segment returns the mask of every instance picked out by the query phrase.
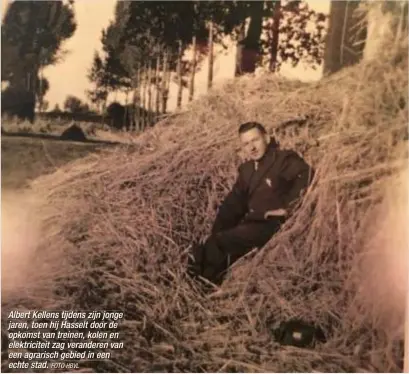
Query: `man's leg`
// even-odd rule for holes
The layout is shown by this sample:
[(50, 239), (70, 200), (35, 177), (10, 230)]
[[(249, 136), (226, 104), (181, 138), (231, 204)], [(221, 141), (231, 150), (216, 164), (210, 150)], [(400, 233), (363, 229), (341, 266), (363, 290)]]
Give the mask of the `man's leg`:
[(209, 237), (200, 250), (196, 249), (195, 260), (197, 269), (200, 261), (200, 271), (202, 276), (212, 282), (218, 284), (222, 282), (224, 273), (228, 266), (232, 264), (251, 250), (256, 247), (263, 247), (280, 227), (280, 223), (277, 219), (264, 222), (244, 222), (231, 229), (223, 231)]

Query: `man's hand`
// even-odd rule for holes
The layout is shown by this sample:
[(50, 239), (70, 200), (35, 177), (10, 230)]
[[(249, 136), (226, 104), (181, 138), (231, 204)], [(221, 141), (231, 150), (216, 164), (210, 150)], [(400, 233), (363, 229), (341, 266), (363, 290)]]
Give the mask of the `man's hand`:
[(288, 212), (284, 209), (277, 209), (275, 210), (270, 210), (265, 213), (264, 218), (267, 219), (271, 217), (274, 217), (281, 216), (281, 217), (289, 215), (288, 214)]

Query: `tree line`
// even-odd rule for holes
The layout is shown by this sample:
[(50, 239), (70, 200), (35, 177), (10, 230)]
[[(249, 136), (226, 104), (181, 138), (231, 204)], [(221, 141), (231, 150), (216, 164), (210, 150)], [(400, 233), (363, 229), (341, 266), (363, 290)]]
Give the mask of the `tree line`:
[[(114, 20), (102, 31), (101, 40), (103, 48), (103, 54), (96, 53), (88, 77), (93, 87), (88, 93), (89, 100), (103, 110), (106, 106), (109, 93), (115, 91), (123, 92), (128, 99), (130, 95), (130, 115), (141, 129), (153, 123), (167, 112), (167, 104), (172, 71), (174, 75), (175, 82), (178, 86), (177, 107), (181, 108), (182, 90), (187, 88), (189, 102), (194, 97), (194, 79), (198, 63), (205, 56), (209, 58), (208, 87), (212, 87), (213, 73), (213, 43), (222, 43), (224, 36), (229, 35), (237, 44), (235, 76), (254, 72), (258, 65), (269, 66), (270, 71), (279, 71), (282, 64), (288, 62), (295, 66), (304, 61), (314, 68), (321, 64), (324, 51), (325, 28), (326, 16), (311, 9), (305, 1), (276, 1), (121, 1), (116, 4)], [(183, 59), (184, 52), (189, 48), (192, 52), (192, 57), (189, 62)]]
[[(205, 57), (209, 57), (208, 87), (212, 87), (213, 73), (213, 43), (222, 43), (225, 36), (229, 35), (237, 44), (235, 76), (254, 72), (258, 65), (268, 66), (271, 71), (279, 71), (282, 64), (288, 62), (295, 66), (303, 61), (315, 67), (321, 64), (324, 52), (324, 35), (326, 16), (311, 9), (305, 1), (276, 0), (275, 1), (117, 1), (113, 21), (101, 32), (102, 53), (96, 52), (88, 76), (92, 88), (87, 93), (90, 102), (102, 111), (106, 111), (109, 92), (124, 92), (130, 99), (125, 107), (130, 110), (125, 115), (140, 129), (152, 124), (167, 112), (169, 89), (172, 78), (178, 84), (177, 107), (181, 106), (183, 88), (187, 89), (189, 100), (193, 100), (195, 75), (200, 61)], [(44, 98), (50, 84), (43, 75), (44, 68), (62, 61), (67, 51), (62, 48), (63, 42), (73, 36), (76, 30), (74, 0), (67, 1), (14, 1), (9, 6), (2, 25), (2, 80), (9, 84), (2, 96), (2, 109), (13, 110), (17, 96), (29, 109), (30, 117), (34, 118), (34, 109), (43, 110), (47, 105)], [(192, 50), (193, 56), (188, 62), (183, 57), (187, 49)]]

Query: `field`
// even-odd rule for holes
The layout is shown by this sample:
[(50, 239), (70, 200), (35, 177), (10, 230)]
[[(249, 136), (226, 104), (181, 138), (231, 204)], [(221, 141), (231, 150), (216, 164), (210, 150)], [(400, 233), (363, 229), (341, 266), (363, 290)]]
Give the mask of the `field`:
[(23, 189), (28, 187), (30, 181), (41, 175), (53, 172), (66, 163), (85, 156), (91, 152), (96, 152), (107, 145), (94, 144), (77, 142), (73, 142), (25, 137), (11, 137), (3, 135), (1, 139), (2, 192), (9, 190)]
[[(24, 268), (24, 276), (15, 280), (10, 273), (7, 290), (3, 283), (2, 317), (13, 308), (60, 310), (120, 310), (126, 314), (119, 331), (126, 348), (114, 352), (111, 361), (83, 363), (84, 369), (96, 372), (174, 372), (398, 372), (402, 370), (402, 349), (407, 267), (405, 212), (407, 207), (405, 180), (408, 153), (407, 142), (408, 101), (407, 48), (405, 43), (401, 57), (360, 64), (313, 84), (288, 81), (267, 74), (258, 78), (245, 77), (232, 81), (191, 106), (186, 112), (164, 121), (136, 138), (133, 146), (106, 148), (95, 155), (91, 146), (67, 144), (64, 153), (60, 145), (32, 141), (27, 152), (18, 141), (6, 138), (4, 154), (11, 156), (4, 163), (5, 185), (19, 187), (22, 182), (59, 166), (55, 173), (40, 176), (31, 183), (32, 199), (24, 200), (24, 205), (34, 204), (25, 228), (34, 247), (19, 237), (15, 242), (23, 254), (14, 263)], [(241, 156), (237, 141), (237, 125), (248, 120), (260, 120), (278, 138), (281, 147), (295, 149), (317, 170), (316, 176), (301, 205), (276, 236), (262, 249), (235, 264), (224, 284), (205, 295), (185, 274), (186, 252), (192, 242), (207, 235), (215, 214), (215, 208), (233, 183)], [(328, 340), (310, 349), (281, 346), (271, 333), (280, 323), (295, 318), (321, 326)], [(23, 173), (14, 170), (21, 164), (27, 169)], [(6, 327), (2, 324), (3, 339), (7, 342)], [(35, 163), (39, 171), (28, 170)], [(87, 153), (86, 157), (65, 163)], [(8, 360), (3, 360), (3, 372)]]

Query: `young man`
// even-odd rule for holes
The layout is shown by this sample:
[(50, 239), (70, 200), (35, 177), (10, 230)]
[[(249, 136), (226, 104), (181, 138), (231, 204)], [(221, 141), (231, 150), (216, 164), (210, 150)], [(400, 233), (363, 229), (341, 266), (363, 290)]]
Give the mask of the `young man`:
[(262, 248), (279, 229), (284, 220), (291, 212), (291, 207), (300, 196), (303, 190), (307, 188), (312, 178), (313, 171), (309, 165), (293, 151), (285, 150), (280, 150), (274, 140), (269, 137), (264, 127), (256, 122), (247, 122), (239, 126), (239, 136), (243, 149), (249, 160), (239, 167), (237, 179), (232, 189), (223, 202), (220, 207), (213, 225), (211, 234), (204, 244), (196, 245), (192, 250), (192, 255), (189, 261), (189, 273), (194, 276), (199, 275), (216, 284), (221, 284), (225, 272), (229, 266), (254, 248)]

